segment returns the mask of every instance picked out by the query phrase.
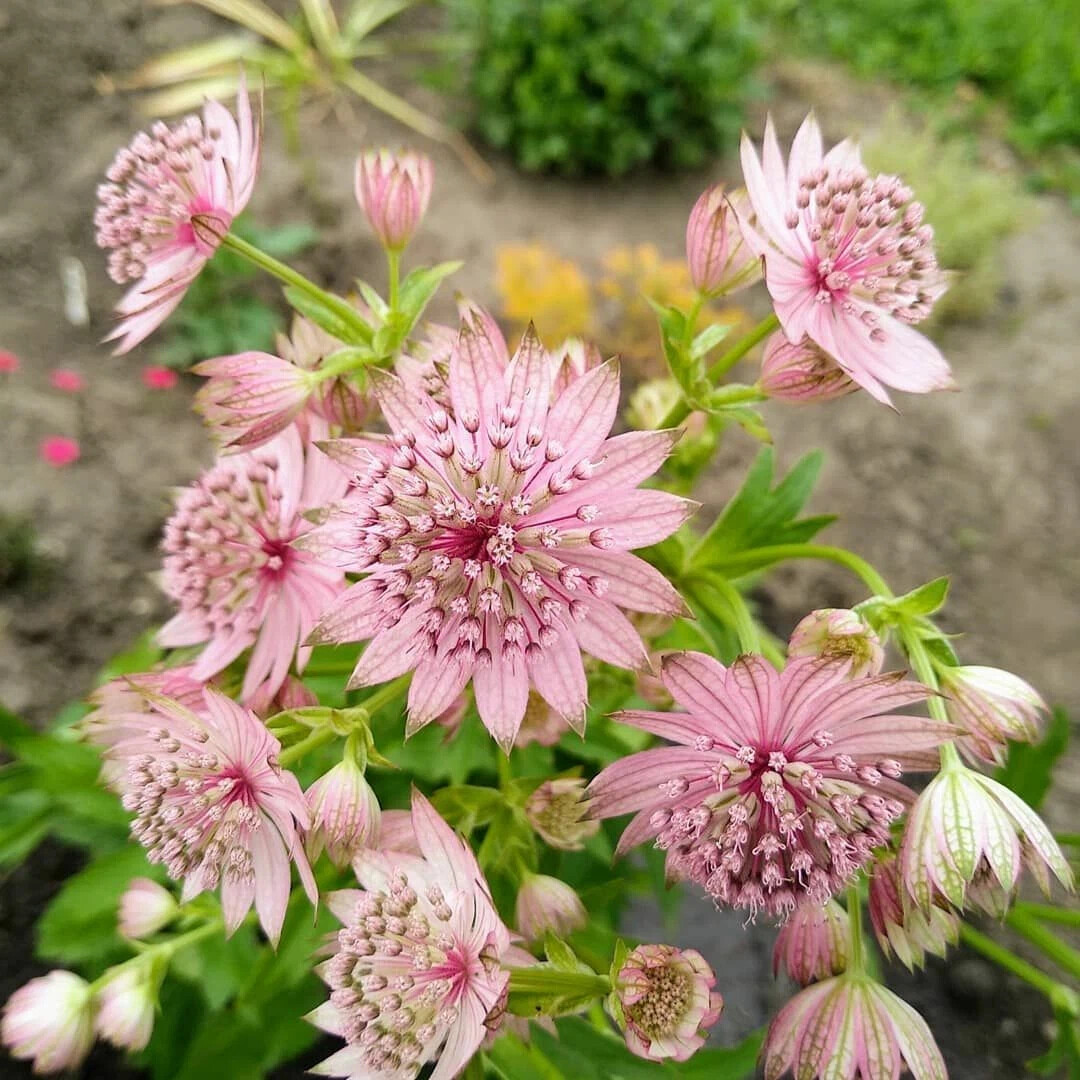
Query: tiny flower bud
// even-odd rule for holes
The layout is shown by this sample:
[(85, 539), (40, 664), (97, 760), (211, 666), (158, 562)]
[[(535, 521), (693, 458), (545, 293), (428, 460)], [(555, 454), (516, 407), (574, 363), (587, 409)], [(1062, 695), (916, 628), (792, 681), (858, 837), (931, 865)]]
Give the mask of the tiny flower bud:
[(852, 392), (858, 387), (832, 358), (806, 338), (801, 344), (792, 344), (782, 332), (777, 332), (767, 340), (763, 352), (761, 373), (758, 384), (761, 390), (770, 397), (800, 403), (829, 401)]
[(395, 153), (382, 149), (365, 151), (357, 160), (355, 190), (357, 200), (373, 231), (383, 246), (390, 251), (400, 251), (406, 246), (427, 210), (433, 186), (433, 167), (427, 155), (411, 152)]
[(357, 852), (376, 843), (380, 833), (380, 808), (376, 797), (360, 768), (350, 757), (346, 757), (311, 785), (305, 797), (311, 812), (311, 828), (308, 834), (307, 847), (309, 858), (314, 862), (325, 847), (332, 862), (339, 867), (347, 866)]
[(804, 617), (795, 628), (789, 640), (788, 651), (789, 658), (819, 657), (829, 660), (851, 660), (849, 675), (853, 679), (880, 673), (884, 660), (884, 651), (875, 632), (856, 612), (846, 609), (819, 609)]
[(689, 218), (686, 234), (687, 259), (693, 284), (701, 293), (710, 294), (728, 293), (749, 284), (756, 278), (759, 261), (744, 243), (736, 218), (722, 185), (716, 184), (705, 190), (695, 203)]
[(32, 980), (14, 992), (6, 1004), (0, 1024), (0, 1038), (14, 1058), (33, 1061), (35, 1071), (40, 1073), (59, 1072), (76, 1068), (88, 1054), (93, 1042), (93, 1002), (89, 984), (71, 972), (56, 969), (45, 976)]
[(812, 982), (838, 974), (847, 968), (851, 951), (851, 935), (847, 912), (831, 898), (824, 906), (810, 902), (800, 905), (782, 927), (775, 942), (773, 954), (773, 969), (774, 977), (782, 969), (795, 981), (804, 986)]
[(556, 878), (545, 875), (532, 874), (528, 876), (519, 889), (515, 909), (515, 925), (528, 942), (541, 941), (548, 930), (562, 938), (587, 925), (587, 912), (576, 892), (568, 885)]
[(119, 932), (125, 937), (136, 940), (148, 937), (167, 925), (177, 914), (179, 907), (172, 894), (162, 886), (147, 878), (137, 878), (130, 883), (120, 899), (118, 924)]
[(121, 966), (116, 975), (108, 980), (97, 995), (98, 1010), (96, 1020), (96, 1028), (99, 1035), (119, 1048), (136, 1052), (146, 1047), (152, 1033), (157, 999), (158, 980), (154, 977), (153, 964), (135, 961)]
[(531, 825), (547, 844), (561, 850), (582, 850), (585, 840), (596, 834), (599, 828), (599, 821), (583, 820), (587, 807), (581, 800), (587, 783), (581, 778), (565, 777), (544, 782), (533, 793), (525, 805), (525, 813)]

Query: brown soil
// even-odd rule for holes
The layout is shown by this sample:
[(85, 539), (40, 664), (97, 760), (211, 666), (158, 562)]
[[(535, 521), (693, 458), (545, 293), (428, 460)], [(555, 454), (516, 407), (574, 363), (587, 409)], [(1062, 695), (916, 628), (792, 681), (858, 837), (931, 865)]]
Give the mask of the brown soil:
[[(154, 394), (138, 381), (149, 352), (113, 359), (99, 343), (117, 295), (92, 240), (93, 191), (109, 158), (141, 123), (131, 100), (98, 97), (90, 83), (96, 72), (128, 69), (149, 54), (198, 37), (213, 20), (185, 9), (144, 12), (137, 0), (13, 0), (0, 14), (0, 280), (0, 345), (21, 355), (24, 370), (0, 384), (0, 457), (5, 467), (0, 513), (31, 515), (56, 571), (42, 587), (0, 593), (0, 701), (39, 722), (88, 689), (100, 664), (167, 613), (150, 577), (169, 487), (190, 480), (211, 454), (190, 406), (190, 387)], [(954, 578), (947, 627), (966, 634), (958, 646), (970, 661), (1004, 665), (1029, 677), (1050, 700), (1076, 708), (1080, 699), (1071, 665), (1078, 626), (1080, 495), (1080, 440), (1076, 435), (1080, 385), (1072, 375), (1080, 312), (1070, 301), (1080, 287), (1080, 224), (1057, 199), (1043, 199), (1038, 223), (1006, 243), (1007, 282), (997, 307), (981, 324), (947, 327), (940, 336), (962, 392), (902, 401), (894, 414), (859, 396), (820, 409), (770, 409), (780, 462), (786, 466), (813, 445), (827, 448), (827, 467), (813, 507), (842, 515), (826, 537), (868, 556), (899, 590), (946, 572)], [(497, 160), (495, 185), (481, 190), (453, 157), (427, 146), (437, 164), (437, 187), (428, 221), (409, 258), (419, 261), (464, 257), (456, 287), (491, 303), (495, 246), (532, 239), (589, 264), (615, 244), (649, 241), (677, 257), (688, 207), (708, 178), (735, 176), (733, 159), (697, 175), (637, 177), (624, 182), (583, 184), (528, 177)], [(312, 270), (340, 288), (358, 274), (379, 279), (381, 262), (350, 197), (352, 158), (363, 141), (404, 142), (404, 133), (376, 117), (349, 125), (312, 109), (305, 129), (303, 166), (286, 156), (272, 133), (253, 210), (261, 222), (315, 219), (324, 233)], [(1015, 998), (1017, 1015), (1001, 1022), (992, 991), (970, 1010), (946, 978), (929, 977), (910, 989), (943, 1042), (954, 1076), (1011, 1078), (1041, 1046), (1046, 1012), (1040, 999)], [(830, 135), (871, 128), (891, 96), (885, 90), (853, 85), (829, 69), (797, 65), (778, 72), (773, 108), (787, 133), (812, 103)], [(784, 569), (765, 586), (780, 632), (811, 608), (860, 599), (858, 586), (834, 568), (809, 563)], [(756, 447), (736, 433), (703, 488), (707, 516), (731, 493)], [(81, 259), (88, 277), (91, 325), (76, 328), (64, 321), (58, 267), (63, 255)], [(15, 878), (4, 885), (4, 923), (24, 929), (50, 887)], [(57, 472), (35, 458), (39, 439), (51, 433), (77, 434), (84, 459)], [(1072, 823), (1080, 792), (1080, 770), (1062, 767), (1049, 816), (1059, 828)], [(745, 1027), (760, 1022), (771, 989), (757, 945), (751, 966), (738, 970), (752, 988)], [(47, 386), (53, 366), (79, 367), (90, 385), (81, 399), (61, 396)], [(69, 864), (57, 857), (40, 867), (45, 883), (57, 881)], [(713, 953), (733, 943), (726, 920), (716, 927)], [(27, 975), (13, 962), (0, 995)], [(315, 207), (308, 193), (311, 173), (323, 200)], [(1, 1060), (0, 1075), (25, 1075)]]

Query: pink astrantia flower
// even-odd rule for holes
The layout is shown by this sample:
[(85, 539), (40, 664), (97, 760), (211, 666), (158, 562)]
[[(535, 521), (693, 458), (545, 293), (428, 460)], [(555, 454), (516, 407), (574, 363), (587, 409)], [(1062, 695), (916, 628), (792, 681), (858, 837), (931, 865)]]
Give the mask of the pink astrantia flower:
[(157, 328), (175, 308), (249, 200), (253, 189), (259, 161), (259, 124), (254, 120), (244, 84), (238, 92), (236, 120), (218, 101), (207, 101), (201, 118), (192, 115), (171, 126), (156, 121), (149, 133), (139, 133), (127, 148), (121, 149), (106, 173), (108, 182), (99, 187), (95, 221), (98, 245), (109, 251), (108, 272), (116, 283), (135, 282), (116, 307), (121, 321), (107, 339), (120, 339), (117, 353), (127, 352)]
[(904, 768), (936, 766), (933, 750), (953, 729), (923, 717), (889, 714), (890, 709), (922, 702), (931, 692), (896, 673), (850, 680), (848, 663), (794, 659), (780, 673), (760, 656), (742, 656), (729, 669), (704, 654), (689, 652), (666, 655), (660, 675), (675, 700), (686, 712), (625, 712), (615, 718), (679, 744), (627, 756), (604, 769), (589, 785), (590, 815), (605, 818), (637, 811), (618, 844), (620, 854), (650, 839), (667, 852), (668, 875), (700, 883), (717, 902), (783, 917), (804, 901), (822, 904), (872, 859), (872, 850), (888, 841), (890, 828), (913, 795), (899, 780)]
[(542, 782), (529, 797), (524, 808), (527, 819), (538, 834), (548, 845), (559, 850), (574, 851), (583, 850), (585, 841), (599, 831), (600, 822), (586, 818), (587, 807), (583, 799), (587, 782), (581, 777), (560, 777)]
[(771, 1022), (762, 1051), (765, 1080), (776, 1080), (788, 1073), (798, 1080), (898, 1080), (907, 1069), (915, 1080), (948, 1080), (945, 1063), (926, 1023), (914, 1009), (882, 985), (861, 974), (843, 974), (818, 983), (798, 993)]
[(361, 769), (351, 755), (347, 755), (340, 762), (316, 780), (305, 793), (311, 816), (311, 828), (308, 835), (307, 852), (313, 863), (325, 848), (331, 861), (338, 867), (346, 867), (359, 851), (380, 841), (380, 807), (376, 796)]
[(723, 1009), (723, 998), (713, 988), (716, 980), (712, 970), (696, 950), (680, 950), (671, 945), (640, 945), (630, 953), (617, 974), (615, 994), (625, 1028), (624, 1034), (628, 1049), (637, 1056), (650, 1060), (687, 1060), (705, 1043), (705, 1030), (716, 1023)]
[(876, 675), (881, 671), (884, 661), (884, 650), (876, 633), (857, 612), (847, 609), (826, 608), (813, 611), (799, 622), (791, 634), (788, 645), (788, 658), (818, 657), (829, 660), (848, 660), (850, 664), (849, 674), (853, 678), (869, 675)]
[(842, 972), (847, 968), (851, 952), (851, 931), (847, 912), (834, 900), (830, 899), (825, 905), (805, 903), (796, 908), (779, 932), (773, 949), (773, 973), (775, 977), (782, 969), (793, 980), (804, 986), (814, 981), (824, 979)]
[(77, 371), (70, 369), (54, 369), (49, 376), (49, 382), (53, 389), (66, 393), (78, 393), (84, 390), (86, 385), (84, 377)]
[(877, 856), (869, 883), (868, 910), (876, 938), (886, 957), (896, 955), (909, 970), (924, 964), (927, 952), (943, 958), (949, 945), (959, 941), (960, 916), (942, 904), (933, 903), (926, 912), (911, 903), (905, 894), (900, 878), (897, 856), (891, 852)]
[(18, 356), (14, 353), (0, 348), (0, 375), (13, 374), (19, 370), (20, 366), (20, 362)]
[(260, 690), (272, 696), (285, 681), (294, 658), (301, 671), (311, 651), (302, 643), (344, 584), (342, 571), (292, 544), (312, 527), (304, 514), (340, 498), (347, 486), (347, 475), (292, 427), (265, 446), (248, 454), (226, 456), (177, 497), (176, 511), (165, 526), (163, 587), (180, 606), (180, 613), (162, 628), (157, 639), (168, 648), (207, 644), (192, 667), (192, 677), (205, 681), (234, 661), (245, 649), (254, 646), (243, 678), (242, 699), (249, 703)]
[(581, 727), (587, 693), (581, 650), (620, 667), (646, 667), (645, 646), (621, 609), (676, 613), (684, 609), (680, 596), (661, 574), (628, 550), (658, 542), (676, 530), (697, 505), (664, 491), (636, 489), (667, 457), (676, 435), (669, 431), (634, 432), (607, 438), (618, 408), (619, 372), (613, 361), (592, 369), (551, 401), (549, 359), (531, 328), (506, 369), (479, 321), (464, 323), (449, 369), (449, 411), (393, 375), (372, 371), (373, 389), (393, 434), (384, 442), (342, 440), (327, 447), (329, 453), (355, 469), (354, 491), (303, 544), (351, 571), (369, 575), (336, 601), (311, 638), (316, 642), (371, 640), (349, 681), (350, 688), (380, 683), (415, 668), (409, 694), (409, 733), (436, 719), (472, 680), (479, 716), (506, 752), (512, 746), (527, 707), (530, 684), (567, 722)]
[(809, 338), (876, 399), (889, 403), (887, 387), (910, 392), (928, 392), (952, 387), (950, 368), (935, 345), (910, 327), (928, 315), (946, 285), (933, 251), (933, 230), (922, 222), (924, 209), (896, 176), (871, 176), (863, 166), (856, 145), (846, 140), (824, 155), (820, 130), (812, 115), (798, 129), (786, 167), (770, 117), (766, 126), (762, 161), (745, 133), (740, 154), (751, 210), (739, 214), (746, 243), (764, 259), (764, 277), (785, 335), (795, 345)]
[(33, 1061), (35, 1073), (61, 1072), (77, 1068), (87, 1056), (94, 1040), (94, 1010), (91, 986), (76, 974), (62, 970), (54, 970), (25, 984), (13, 993), (5, 1005), (0, 1030), (0, 1039), (14, 1058)]
[(175, 370), (161, 365), (147, 365), (142, 372), (142, 382), (148, 388), (154, 390), (169, 390), (177, 387), (179, 376)]
[(764, 346), (761, 371), (758, 383), (761, 390), (770, 397), (797, 403), (820, 402), (834, 400), (857, 390), (858, 386), (838, 364), (806, 337), (798, 344), (791, 343), (782, 331), (769, 336)]
[(422, 856), (392, 850), (361, 852), (354, 865), (362, 888), (330, 894), (328, 905), (343, 924), (333, 955), (319, 970), (331, 990), (330, 999), (308, 1017), (320, 1028), (345, 1039), (348, 1045), (312, 1070), (317, 1075), (358, 1079), (385, 1076), (400, 1080), (413, 1080), (427, 1063), (435, 1063), (429, 1080), (449, 1080), (463, 1069), (501, 1017), (509, 975), (502, 967), (511, 949), (510, 932), (500, 920), (474, 855), (421, 794), (413, 791), (412, 823)]
[(178, 914), (179, 908), (171, 892), (149, 878), (137, 878), (132, 880), (121, 897), (118, 915), (118, 930), (125, 937), (137, 940), (151, 936), (170, 922)]
[(958, 909), (974, 905), (993, 915), (1004, 916), (1024, 866), (1032, 872), (1044, 892), (1049, 892), (1051, 871), (1070, 890), (1073, 886), (1073, 873), (1047, 826), (1023, 799), (998, 782), (959, 764), (943, 769), (925, 788), (910, 812), (900, 851), (900, 874), (907, 893), (924, 913), (943, 899)]
[(358, 157), (355, 175), (355, 192), (357, 201), (379, 241), (387, 250), (400, 251), (406, 246), (427, 210), (433, 188), (433, 169), (430, 159), (424, 154), (409, 151), (396, 154), (386, 149), (365, 151)]
[(942, 691), (947, 697), (947, 708), (950, 720), (965, 730), (965, 735), (958, 739), (958, 745), (972, 759), (995, 765), (1004, 764), (1009, 741), (1035, 742), (1041, 737), (1049, 707), (1038, 692), (1028, 683), (1010, 672), (990, 667), (974, 666), (942, 667), (940, 674)]
[[(706, 189), (699, 197), (691, 211), (686, 230), (686, 250), (691, 279), (696, 289), (707, 295), (727, 294), (753, 283), (760, 275), (760, 258), (743, 239), (732, 203), (720, 183)], [(735, 194), (736, 203), (745, 204), (745, 192)]]
[(303, 849), (301, 830), (308, 827), (309, 811), (295, 777), (277, 765), (280, 745), (255, 715), (214, 689), (206, 688), (199, 710), (133, 685), (131, 689), (142, 697), (142, 715), (129, 713), (117, 717), (113, 743), (104, 751), (107, 758), (124, 763), (123, 805), (136, 815), (131, 832), (147, 849), (150, 862), (163, 864), (173, 880), (183, 880), (182, 902), (219, 885), (227, 933), (236, 931), (253, 902), (266, 935), (277, 943), (289, 897), (289, 860), (295, 862), (308, 897), (315, 903), (317, 889)]
[(55, 468), (61, 468), (72, 464), (81, 458), (81, 449), (78, 440), (67, 436), (51, 435), (43, 439), (39, 445), (39, 457), (47, 464)]
[(528, 874), (518, 890), (515, 905), (515, 926), (527, 942), (541, 941), (549, 931), (562, 938), (584, 927), (588, 920), (588, 914), (580, 898), (573, 888), (556, 878), (541, 874)]

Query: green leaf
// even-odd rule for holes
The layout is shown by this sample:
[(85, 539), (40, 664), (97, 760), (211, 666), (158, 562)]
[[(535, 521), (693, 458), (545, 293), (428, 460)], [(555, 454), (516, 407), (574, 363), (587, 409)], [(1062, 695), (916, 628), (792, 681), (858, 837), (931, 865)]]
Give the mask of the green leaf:
[(866, 606), (872, 607), (875, 620), (885, 624), (895, 625), (902, 622), (911, 622), (921, 620), (939, 610), (945, 603), (949, 588), (949, 577), (939, 577), (918, 587), (910, 592), (891, 600), (875, 597)]
[(398, 309), (404, 321), (400, 340), (404, 340), (409, 334), (443, 280), (461, 268), (463, 262), (455, 260), (441, 263), (434, 266), (414, 270), (405, 278), (400, 287)]
[(1069, 718), (1063, 709), (1057, 707), (1052, 713), (1044, 738), (1038, 744), (1010, 743), (1006, 764), (996, 772), (996, 778), (1021, 797), (1036, 811), (1040, 808), (1051, 786), (1053, 768), (1067, 747), (1070, 730)]
[[(525, 1044), (513, 1032), (508, 1032), (499, 1038), (485, 1055), (488, 1063), (503, 1080), (565, 1080), (565, 1076), (533, 1043)], [(580, 1070), (576, 1074), (580, 1079), (584, 1074)]]
[(714, 323), (705, 327), (694, 339), (691, 346), (690, 354), (692, 359), (701, 360), (730, 334), (732, 328), (731, 324)]
[(686, 315), (676, 307), (659, 304), (646, 297), (657, 316), (660, 328), (662, 344), (667, 362), (673, 376), (686, 396), (692, 396), (701, 390), (704, 377), (704, 368), (700, 360), (695, 360), (688, 352), (685, 346), (687, 331)]
[(374, 334), (370, 327), (360, 329), (364, 324), (359, 312), (356, 313), (356, 323), (347, 321), (338, 311), (294, 287), (290, 286), (284, 289), (285, 298), (294, 309), (334, 337), (346, 344), (353, 345), (371, 345)]

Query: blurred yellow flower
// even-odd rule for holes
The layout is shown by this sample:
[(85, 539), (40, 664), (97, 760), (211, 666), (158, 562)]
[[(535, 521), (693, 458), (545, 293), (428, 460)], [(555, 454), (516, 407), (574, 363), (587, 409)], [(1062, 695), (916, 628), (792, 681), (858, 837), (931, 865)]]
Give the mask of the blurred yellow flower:
[(532, 321), (543, 341), (553, 344), (572, 336), (588, 336), (592, 323), (592, 291), (588, 278), (577, 264), (540, 245), (515, 245), (498, 248), (496, 258), (496, 287), (500, 296), (502, 315), (520, 331)]

